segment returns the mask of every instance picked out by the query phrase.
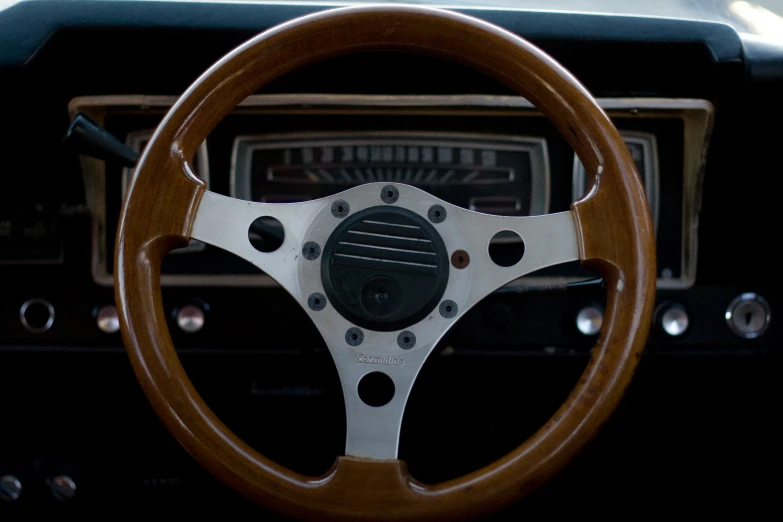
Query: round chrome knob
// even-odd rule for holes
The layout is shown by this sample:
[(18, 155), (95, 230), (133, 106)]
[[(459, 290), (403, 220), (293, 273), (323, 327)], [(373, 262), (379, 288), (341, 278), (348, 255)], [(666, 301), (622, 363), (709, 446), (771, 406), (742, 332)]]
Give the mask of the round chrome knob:
[(768, 327), (771, 317), (771, 310), (766, 300), (757, 294), (748, 292), (742, 294), (733, 300), (729, 305), (725, 314), (725, 318), (731, 330), (738, 336), (748, 339), (756, 338), (764, 334)]
[(183, 332), (190, 333), (196, 333), (202, 329), (205, 321), (204, 311), (200, 307), (193, 305), (187, 305), (180, 308), (176, 316), (177, 324)]
[(67, 475), (60, 475), (53, 478), (49, 483), (52, 494), (55, 499), (59, 501), (67, 501), (72, 499), (75, 497), (77, 488), (75, 483), (72, 478)]
[(593, 336), (599, 334), (603, 321), (603, 310), (599, 307), (594, 305), (590, 305), (582, 308), (578, 313), (576, 317), (576, 325), (578, 330), (585, 336)]
[(666, 305), (660, 314), (660, 325), (664, 332), (670, 336), (675, 337), (683, 335), (687, 330), (689, 326), (689, 317), (683, 305), (675, 303)]
[(21, 496), (22, 490), (22, 484), (14, 475), (5, 475), (0, 478), (0, 499), (4, 501), (15, 501)]
[(99, 329), (103, 332), (109, 334), (118, 332), (120, 328), (120, 324), (117, 310), (115, 306), (111, 305), (105, 305), (98, 310), (96, 317), (96, 322)]
[(55, 317), (55, 311), (53, 306), (48, 301), (39, 298), (35, 298), (24, 302), (20, 308), (19, 314), (22, 325), (30, 332), (38, 334), (46, 332), (52, 327)]

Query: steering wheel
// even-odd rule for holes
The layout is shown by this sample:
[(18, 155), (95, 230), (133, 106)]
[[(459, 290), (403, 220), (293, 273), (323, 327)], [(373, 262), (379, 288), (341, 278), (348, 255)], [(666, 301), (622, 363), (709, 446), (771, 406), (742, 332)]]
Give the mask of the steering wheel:
[[(654, 235), (648, 205), (632, 159), (613, 125), (588, 92), (558, 63), (527, 41), (497, 27), (465, 15), (422, 7), (346, 7), (307, 16), (268, 30), (235, 49), (203, 74), (182, 96), (160, 124), (140, 160), (122, 207), (116, 246), (116, 296), (124, 340), (133, 368), (152, 406), (173, 435), (202, 466), (241, 494), (290, 516), (314, 519), (450, 519), (477, 516), (507, 505), (534, 490), (561, 469), (594, 435), (616, 407), (631, 379), (644, 346), (651, 321), (655, 287)], [(190, 159), (215, 125), (246, 97), (278, 77), (315, 61), (368, 50), (422, 53), (459, 62), (497, 78), (533, 103), (558, 129), (575, 150), (592, 179), (592, 190), (568, 212), (529, 217), (492, 216), (462, 209), (402, 183), (368, 183), (327, 198), (292, 204), (267, 204), (237, 200), (208, 191), (193, 173)], [(606, 318), (588, 366), (566, 401), (532, 437), (498, 461), (463, 477), (435, 485), (416, 482), (396, 455), (404, 407), (416, 376), (439, 339), (471, 307), (502, 285), (536, 270), (575, 259), (601, 273), (608, 292)], [(272, 462), (237, 438), (209, 409), (186, 376), (170, 337), (161, 300), (160, 269), (164, 254), (193, 238), (239, 255), (271, 276), (297, 300), (321, 333), (338, 369), (346, 406), (347, 436), (345, 452), (324, 477), (305, 477)], [(512, 266), (497, 266), (488, 254), (489, 239), (499, 231), (515, 231), (525, 243), (524, 257)], [(254, 219), (270, 215), (283, 225), (284, 238), (277, 251), (259, 252), (247, 235)], [(393, 396), (384, 404), (363, 402), (358, 383), (369, 376), (393, 383)]]

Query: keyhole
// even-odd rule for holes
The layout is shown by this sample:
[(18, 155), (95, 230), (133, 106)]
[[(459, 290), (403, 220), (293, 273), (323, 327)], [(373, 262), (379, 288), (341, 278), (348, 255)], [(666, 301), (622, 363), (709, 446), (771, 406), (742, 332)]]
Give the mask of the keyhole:
[(746, 326), (750, 326), (753, 316), (754, 315), (750, 312), (748, 312), (745, 314), (745, 318)]

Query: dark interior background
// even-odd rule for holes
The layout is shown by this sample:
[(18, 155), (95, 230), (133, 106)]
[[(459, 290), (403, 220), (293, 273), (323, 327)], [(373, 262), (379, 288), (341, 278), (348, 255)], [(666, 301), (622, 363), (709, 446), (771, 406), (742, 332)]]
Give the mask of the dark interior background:
[[(553, 482), (499, 516), (563, 516), (589, 512), (623, 520), (715, 516), (735, 510), (755, 519), (775, 509), (781, 461), (780, 394), (779, 263), (777, 259), (779, 134), (775, 123), (782, 117), (783, 52), (743, 39), (729, 26), (704, 22), (553, 13), (470, 11), (532, 40), (573, 72), (595, 96), (701, 98), (712, 101), (717, 112), (704, 179), (696, 286), (684, 291), (658, 291), (658, 304), (671, 299), (687, 306), (692, 326), (683, 338), (670, 339), (655, 327), (637, 376), (620, 408), (592, 445)], [(61, 143), (68, 121), (67, 102), (75, 96), (117, 94), (178, 95), (219, 57), (257, 32), (316, 8), (296, 6), (74, 1), (70, 2), (26, 2), (0, 12), (0, 92), (5, 100), (0, 162), (0, 216), (41, 215), (52, 222), (63, 245), (62, 264), (31, 266), (0, 265), (0, 474), (13, 473), (25, 483), (25, 497), (13, 505), (0, 502), (0, 520), (37, 519), (159, 511), (188, 515), (216, 506), (233, 516), (265, 514), (203, 472), (161, 426), (138, 386), (117, 335), (107, 337), (95, 328), (93, 309), (113, 301), (113, 290), (94, 285), (90, 273), (90, 231), (78, 158)], [(569, 392), (585, 365), (592, 342), (581, 337), (572, 325), (576, 309), (604, 298), (600, 288), (548, 294), (498, 294), (490, 297), (466, 317), (428, 361), (411, 397), (404, 423), (400, 453), (418, 479), (432, 483), (470, 471), (504, 454), (539, 427)], [(275, 460), (305, 474), (324, 473), (343, 448), (344, 414), (337, 373), (314, 328), (290, 297), (275, 289), (166, 288), (166, 307), (200, 298), (212, 304), (205, 328), (226, 328), (238, 339), (236, 346), (202, 342), (173, 330), (184, 364), (209, 405), (243, 438)], [(508, 89), (465, 67), (428, 58), (388, 54), (345, 57), (303, 69), (268, 86), (263, 93), (511, 94)], [(759, 292), (771, 304), (773, 320), (764, 338), (740, 340), (727, 327), (722, 315), (731, 299), (745, 291)], [(53, 330), (37, 336), (24, 331), (18, 320), (19, 304), (33, 296), (46, 297), (59, 312)], [(52, 501), (44, 479), (60, 473), (70, 474), (79, 484), (77, 499), (67, 504)], [(293, 325), (298, 336), (282, 335)]]

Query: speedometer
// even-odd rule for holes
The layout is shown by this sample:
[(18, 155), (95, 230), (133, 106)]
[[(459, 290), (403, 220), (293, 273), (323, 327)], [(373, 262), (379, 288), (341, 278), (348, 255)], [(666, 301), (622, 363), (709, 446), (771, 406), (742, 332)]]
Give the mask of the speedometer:
[(456, 205), (488, 213), (511, 215), (532, 215), (546, 213), (548, 208), (549, 172), (545, 139), (536, 138), (448, 133), (368, 132), (364, 133), (300, 134), (265, 136), (238, 136), (234, 143), (231, 178), (232, 196), (246, 200), (270, 202), (291, 202), (324, 197), (360, 184), (370, 182), (395, 182), (415, 185)]

